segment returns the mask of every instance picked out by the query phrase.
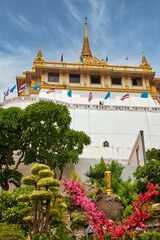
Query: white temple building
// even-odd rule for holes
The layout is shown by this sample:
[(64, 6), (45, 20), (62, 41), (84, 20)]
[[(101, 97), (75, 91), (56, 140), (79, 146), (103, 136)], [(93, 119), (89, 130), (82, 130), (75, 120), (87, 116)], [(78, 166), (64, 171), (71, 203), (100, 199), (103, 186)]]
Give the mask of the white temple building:
[(93, 57), (90, 48), (88, 34), (87, 18), (85, 19), (84, 34), (84, 41), (80, 60), (74, 63), (63, 62), (62, 58), (60, 62), (47, 62), (44, 58), (40, 49), (33, 63), (32, 71), (25, 71), (20, 77), (16, 77), (17, 85), (18, 97), (11, 98), (6, 100), (2, 103), (3, 108), (8, 108), (14, 106), (24, 108), (28, 105), (41, 100), (50, 100), (56, 103), (66, 105), (70, 112), (72, 119), (71, 128), (83, 131), (91, 137), (91, 144), (85, 148), (78, 164), (74, 166), (66, 168), (66, 172), (75, 169), (82, 178), (92, 164), (93, 167), (102, 157), (108, 162), (115, 160), (125, 165), (129, 176), (130, 174), (129, 169), (134, 168), (139, 165), (144, 165), (146, 160), (145, 151), (152, 148), (160, 148), (160, 102), (158, 98), (160, 91), (160, 79), (155, 78), (155, 74), (143, 53), (140, 66), (123, 66), (109, 65), (107, 60), (100, 60), (96, 57)]

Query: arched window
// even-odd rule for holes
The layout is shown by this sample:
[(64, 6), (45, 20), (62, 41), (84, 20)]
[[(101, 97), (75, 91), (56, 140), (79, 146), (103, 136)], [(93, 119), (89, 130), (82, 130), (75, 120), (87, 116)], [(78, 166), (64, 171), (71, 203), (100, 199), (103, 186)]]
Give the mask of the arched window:
[(109, 147), (109, 142), (105, 140), (103, 143), (103, 147)]

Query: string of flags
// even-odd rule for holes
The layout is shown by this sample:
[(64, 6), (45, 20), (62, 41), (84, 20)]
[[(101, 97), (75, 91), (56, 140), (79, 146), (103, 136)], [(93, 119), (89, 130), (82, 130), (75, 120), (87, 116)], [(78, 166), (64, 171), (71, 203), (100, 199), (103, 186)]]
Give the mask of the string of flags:
[(49, 94), (53, 92), (55, 92), (55, 87), (50, 88), (47, 92)]
[(16, 84), (11, 88), (10, 89), (10, 93), (13, 93), (16, 88)]
[(126, 94), (124, 95), (119, 99), (123, 101), (124, 100), (128, 98), (129, 98), (129, 94)]
[(93, 98), (93, 96), (92, 92), (90, 92), (88, 98), (89, 103)]
[(21, 93), (25, 90), (26, 84), (25, 82), (24, 84), (22, 84), (18, 91), (20, 93)]
[[(16, 84), (14, 85), (13, 86), (13, 87), (7, 89), (7, 91), (4, 91), (4, 101), (9, 95), (9, 94), (14, 92), (16, 88)], [(18, 90), (18, 94), (19, 93), (25, 92), (24, 91), (26, 87), (26, 83), (25, 83), (21, 85)], [(122, 101), (126, 100), (124, 99), (129, 99), (130, 97), (129, 93), (124, 94), (122, 97), (120, 97), (121, 102)], [(143, 92), (140, 94), (140, 98), (148, 98), (149, 96), (148, 92)], [(88, 102), (91, 102), (94, 97), (93, 96), (92, 90), (91, 92), (90, 90), (88, 97)], [(55, 86), (48, 89), (46, 93), (51, 94), (49, 93), (55, 92), (56, 88)], [(106, 100), (110, 98), (111, 97), (111, 93), (109, 90), (104, 97), (104, 100)], [(31, 88), (34, 90), (38, 90), (40, 89), (40, 85), (39, 83), (37, 84)], [(72, 96), (72, 89), (69, 89), (67, 92), (67, 96), (71, 98)], [(160, 99), (160, 95), (158, 95), (158, 100)]]
[(31, 88), (34, 90), (39, 90), (40, 88), (40, 84), (37, 84)]
[(70, 89), (67, 93), (68, 96), (71, 97), (72, 97), (72, 89)]

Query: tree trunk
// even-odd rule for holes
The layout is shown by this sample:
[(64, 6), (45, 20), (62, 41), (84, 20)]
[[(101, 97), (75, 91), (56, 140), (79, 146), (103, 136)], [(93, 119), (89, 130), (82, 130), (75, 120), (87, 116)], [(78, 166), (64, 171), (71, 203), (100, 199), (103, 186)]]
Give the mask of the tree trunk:
[(18, 167), (22, 161), (22, 160), (24, 156), (24, 152), (22, 152), (22, 154), (18, 160), (13, 170), (17, 170), (18, 168)]
[(38, 232), (37, 225), (37, 211), (38, 205), (38, 201), (36, 201), (34, 207), (34, 215), (33, 220), (32, 224), (33, 222), (33, 227), (32, 236)]
[(59, 179), (60, 181), (62, 179), (63, 171), (64, 169), (61, 168), (60, 170), (60, 174)]
[(4, 190), (8, 191), (9, 189), (9, 184), (7, 179), (5, 182), (4, 180), (2, 184), (1, 182), (1, 188)]
[(45, 226), (45, 233), (48, 234), (49, 218), (50, 216), (50, 199), (48, 199), (46, 205), (46, 213)]
[(43, 200), (40, 200), (40, 211), (39, 215), (40, 219), (38, 220), (40, 220), (39, 225), (39, 232), (42, 233), (43, 233), (44, 229), (44, 222), (43, 209)]

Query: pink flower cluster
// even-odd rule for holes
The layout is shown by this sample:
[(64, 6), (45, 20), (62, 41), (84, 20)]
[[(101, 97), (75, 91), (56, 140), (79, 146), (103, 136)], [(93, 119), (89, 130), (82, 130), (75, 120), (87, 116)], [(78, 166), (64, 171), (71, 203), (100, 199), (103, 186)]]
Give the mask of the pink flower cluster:
[(143, 229), (145, 228), (143, 223), (144, 221), (145, 220), (149, 218), (150, 214), (151, 197), (160, 194), (157, 190), (157, 186), (153, 186), (155, 185), (149, 183), (148, 186), (148, 190), (144, 195), (140, 194), (139, 194), (136, 202), (133, 202), (133, 205), (134, 211), (133, 215), (126, 219), (121, 223), (118, 225), (108, 218), (106, 218), (106, 214), (97, 210), (97, 208), (96, 204), (89, 199), (86, 195), (84, 187), (78, 182), (73, 180), (69, 181), (65, 178), (63, 178), (62, 183), (64, 187), (64, 192), (65, 190), (66, 194), (70, 196), (73, 201), (74, 206), (82, 206), (80, 207), (84, 210), (84, 214), (88, 217), (88, 222), (92, 227), (95, 232), (96, 239), (102, 240), (106, 239), (104, 237), (105, 233), (110, 233), (113, 237), (115, 240), (118, 238), (124, 238), (126, 233), (130, 234), (132, 236), (136, 228), (139, 227)]

